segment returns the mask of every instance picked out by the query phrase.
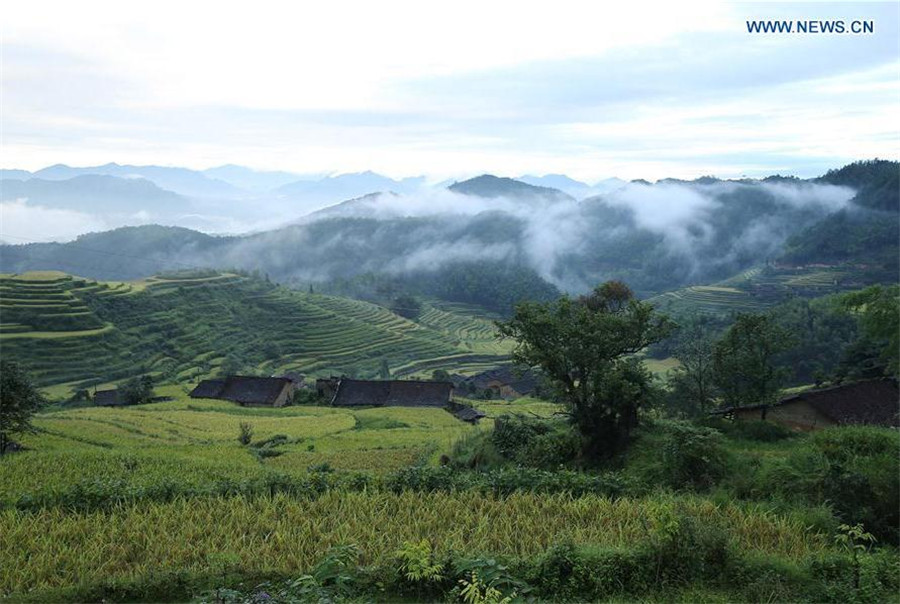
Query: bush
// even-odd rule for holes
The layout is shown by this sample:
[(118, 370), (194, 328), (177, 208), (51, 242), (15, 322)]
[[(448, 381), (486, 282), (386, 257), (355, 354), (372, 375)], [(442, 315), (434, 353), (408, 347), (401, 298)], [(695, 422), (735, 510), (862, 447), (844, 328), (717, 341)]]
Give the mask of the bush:
[(704, 426), (715, 429), (729, 437), (762, 442), (774, 442), (798, 436), (797, 433), (777, 423), (766, 421), (729, 421), (719, 418), (708, 418), (699, 423)]
[(638, 437), (638, 441), (629, 455), (629, 466), (646, 484), (667, 486), (676, 489), (705, 490), (718, 483), (727, 473), (730, 459), (720, 433), (710, 428), (698, 427), (683, 421), (661, 421), (643, 429)]
[(505, 415), (497, 418), (491, 437), (491, 442), (498, 453), (507, 459), (524, 466), (552, 469), (569, 464), (578, 458), (582, 443), (578, 434), (567, 424), (561, 422), (541, 419)]
[(252, 424), (245, 422), (240, 422), (239, 429), (238, 442), (243, 445), (248, 445), (252, 442), (253, 429)]

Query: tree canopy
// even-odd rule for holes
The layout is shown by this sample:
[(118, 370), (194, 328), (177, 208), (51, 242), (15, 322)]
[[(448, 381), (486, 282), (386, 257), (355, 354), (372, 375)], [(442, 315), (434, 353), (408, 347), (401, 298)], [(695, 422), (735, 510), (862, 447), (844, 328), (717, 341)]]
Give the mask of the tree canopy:
[(569, 410), (570, 416), (584, 438), (586, 458), (594, 459), (616, 453), (626, 444), (631, 431), (638, 423), (638, 409), (649, 401), (651, 378), (640, 362), (629, 357), (666, 336), (674, 326), (669, 319), (656, 313), (650, 304), (635, 300), (631, 291), (623, 282), (611, 281), (596, 288), (591, 294), (574, 299), (564, 296), (554, 302), (542, 303), (528, 302), (518, 305), (512, 319), (498, 323), (499, 334), (517, 341), (512, 356), (519, 364), (542, 369)]
[(3, 359), (0, 363), (0, 454), (4, 454), (13, 435), (31, 430), (31, 417), (44, 402), (43, 397), (31, 381), (27, 374), (18, 363)]

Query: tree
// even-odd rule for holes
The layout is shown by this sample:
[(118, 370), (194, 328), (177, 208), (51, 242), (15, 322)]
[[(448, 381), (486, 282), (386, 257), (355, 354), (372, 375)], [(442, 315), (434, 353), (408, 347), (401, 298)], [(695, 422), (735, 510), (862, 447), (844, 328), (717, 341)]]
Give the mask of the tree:
[(11, 435), (34, 430), (31, 426), (31, 417), (44, 402), (43, 397), (31, 381), (27, 374), (18, 363), (3, 359), (0, 363), (0, 456), (4, 453), (11, 442)]
[(783, 380), (787, 377), (787, 370), (777, 366), (774, 360), (777, 354), (791, 346), (790, 333), (778, 325), (770, 315), (741, 313), (737, 315), (735, 322), (713, 348), (714, 382), (726, 406), (737, 406), (749, 404), (775, 404)]
[(401, 316), (410, 319), (414, 319), (418, 317), (421, 312), (421, 302), (414, 296), (407, 294), (402, 294), (394, 299), (391, 308), (392, 311)]
[(708, 330), (702, 323), (696, 323), (682, 333), (681, 341), (674, 355), (681, 365), (672, 370), (668, 378), (671, 406), (689, 416), (702, 415), (711, 407), (715, 396), (713, 381), (713, 343)]
[(879, 359), (884, 366), (883, 374), (897, 376), (900, 372), (900, 285), (885, 287), (876, 285), (844, 296), (842, 302), (845, 309), (859, 313), (859, 323), (863, 333), (863, 338), (880, 350)]
[(385, 380), (389, 380), (391, 377), (391, 373), (387, 359), (382, 358), (380, 365), (379, 371), (379, 375), (380, 379)]
[(437, 369), (432, 372), (432, 380), (435, 381), (446, 382), (450, 382), (451, 380), (450, 374), (445, 370), (441, 369)]
[(151, 402), (154, 396), (152, 378), (148, 375), (144, 375), (130, 379), (118, 389), (119, 398), (127, 405), (132, 405), (143, 404)]
[(545, 303), (527, 302), (518, 305), (511, 320), (497, 323), (500, 335), (517, 341), (512, 355), (516, 362), (529, 367), (540, 367), (568, 409), (570, 418), (583, 437), (585, 458), (591, 460), (614, 454), (626, 446), (632, 430), (638, 425), (638, 410), (650, 402), (653, 390), (650, 376), (639, 360), (628, 357), (665, 337), (675, 327), (667, 317), (657, 314), (650, 304), (635, 300), (631, 291), (624, 283), (612, 281), (599, 286), (589, 295), (574, 299), (564, 296), (554, 302)]

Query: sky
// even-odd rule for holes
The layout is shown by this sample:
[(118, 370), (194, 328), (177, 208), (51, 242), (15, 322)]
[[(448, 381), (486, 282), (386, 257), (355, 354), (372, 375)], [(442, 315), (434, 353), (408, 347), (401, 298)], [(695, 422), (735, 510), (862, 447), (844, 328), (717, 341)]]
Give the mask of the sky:
[[(780, 173), (811, 177), (860, 158), (900, 158), (900, 3), (646, 3), (458, 1), (450, 2), (205, 2), (201, 1), (53, 2), (6, 2), (0, 24), (2, 51), (2, 96), (0, 100), (0, 167), (35, 170), (56, 163), (83, 166), (110, 162), (207, 168), (227, 163), (300, 173), (338, 173), (372, 170), (394, 177), (424, 174), (436, 180), (490, 172), (503, 175), (562, 173), (590, 182), (606, 178), (691, 178), (707, 174), (726, 178)], [(871, 19), (873, 35), (747, 33), (747, 19)]]

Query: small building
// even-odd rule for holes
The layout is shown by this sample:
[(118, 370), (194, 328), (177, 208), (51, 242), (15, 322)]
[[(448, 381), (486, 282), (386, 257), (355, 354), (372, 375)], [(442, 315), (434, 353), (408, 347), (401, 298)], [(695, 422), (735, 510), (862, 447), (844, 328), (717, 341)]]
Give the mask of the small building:
[(230, 376), (220, 379), (202, 380), (189, 395), (192, 398), (201, 398), (225, 400), (237, 403), (243, 406), (264, 406), (281, 407), (288, 403), (293, 392), (293, 384), (291, 380), (286, 378), (276, 377)]
[(444, 407), (451, 403), (453, 387), (451, 382), (390, 380), (380, 381), (341, 378), (331, 402), (333, 406), (411, 406)]
[(482, 411), (468, 406), (464, 406), (454, 413), (455, 416), (462, 421), (475, 424), (482, 418), (486, 417), (486, 414)]
[(117, 389), (108, 389), (106, 390), (98, 390), (94, 392), (94, 403), (98, 406), (124, 406), (124, 401), (120, 400)]
[(330, 401), (333, 399), (338, 387), (341, 378), (334, 376), (327, 378), (319, 378), (315, 380), (317, 397)]
[(516, 399), (534, 393), (538, 386), (540, 376), (532, 369), (519, 370), (510, 365), (506, 365), (501, 367), (480, 373), (468, 379), (469, 387), (479, 391), (492, 390), (499, 398), (510, 399)]
[(292, 382), (294, 389), (302, 388), (306, 386), (305, 377), (304, 375), (298, 372), (294, 371), (288, 371), (278, 375), (274, 375), (271, 377), (276, 377), (288, 379)]
[(737, 420), (761, 420), (772, 421), (798, 431), (811, 431), (837, 425), (871, 425), (900, 428), (900, 392), (896, 379), (877, 379), (856, 382), (832, 387), (805, 391), (782, 399), (773, 405), (756, 405), (721, 409), (712, 413)]

